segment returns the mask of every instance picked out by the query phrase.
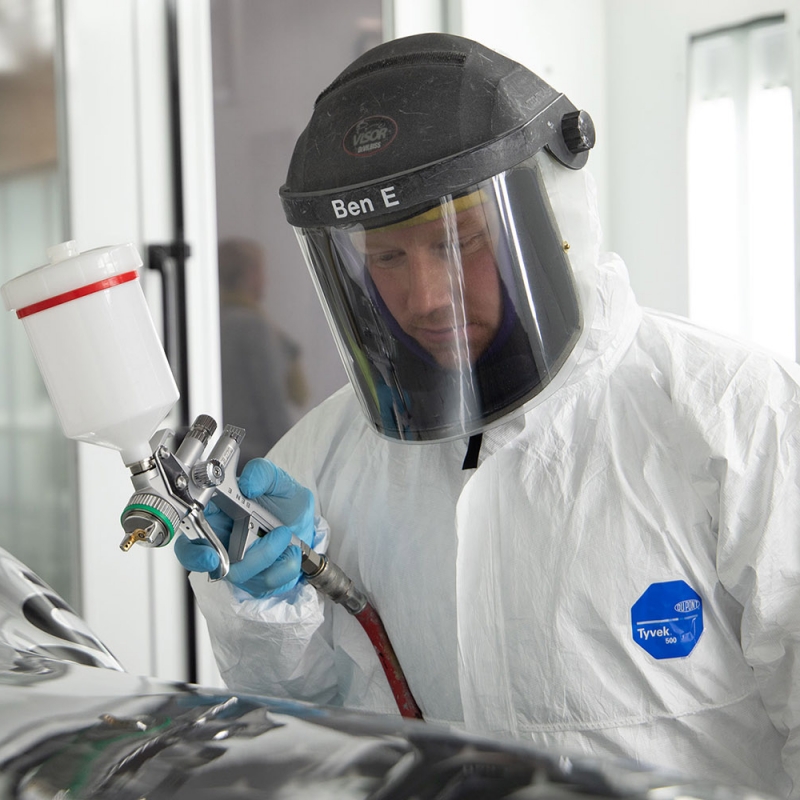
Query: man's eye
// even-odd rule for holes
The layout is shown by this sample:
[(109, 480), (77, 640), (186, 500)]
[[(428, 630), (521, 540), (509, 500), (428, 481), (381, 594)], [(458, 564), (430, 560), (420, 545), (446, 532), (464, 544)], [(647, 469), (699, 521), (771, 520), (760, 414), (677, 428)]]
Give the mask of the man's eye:
[(481, 248), (485, 243), (486, 238), (484, 233), (479, 233), (459, 239), (459, 248), (462, 253), (470, 253), (475, 252)]
[[(486, 242), (486, 235), (483, 231), (472, 235), (467, 235), (457, 240), (456, 250), (461, 255), (468, 255), (476, 252), (482, 248)], [(452, 253), (454, 249), (452, 244), (446, 240), (438, 242), (435, 246), (435, 250), (439, 253), (440, 257), (447, 257), (448, 253)]]
[(368, 255), (368, 262), (370, 266), (386, 268), (398, 265), (401, 261), (402, 255), (402, 251), (384, 251), (386, 252), (373, 253)]

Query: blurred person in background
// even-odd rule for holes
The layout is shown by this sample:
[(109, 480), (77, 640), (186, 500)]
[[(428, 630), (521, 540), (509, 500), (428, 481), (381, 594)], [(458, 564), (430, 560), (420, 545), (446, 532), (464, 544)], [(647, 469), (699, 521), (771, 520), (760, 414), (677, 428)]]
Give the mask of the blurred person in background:
[(244, 428), (247, 433), (242, 444), (240, 465), (253, 458), (264, 456), (292, 425), (292, 409), (301, 409), (308, 401), (308, 388), (303, 370), (299, 345), (268, 319), (264, 305), (267, 282), (267, 266), (264, 250), (258, 242), (245, 238), (228, 238), (221, 242), (218, 249), (223, 416), (226, 422)]

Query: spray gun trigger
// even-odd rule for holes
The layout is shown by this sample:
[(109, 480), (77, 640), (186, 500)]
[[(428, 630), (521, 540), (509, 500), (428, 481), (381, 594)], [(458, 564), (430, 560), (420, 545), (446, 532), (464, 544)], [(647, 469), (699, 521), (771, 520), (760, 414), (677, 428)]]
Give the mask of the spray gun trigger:
[(210, 580), (215, 581), (224, 578), (228, 573), (230, 566), (230, 558), (228, 552), (206, 520), (202, 512), (194, 509), (190, 513), (187, 518), (195, 527), (198, 533), (209, 542), (215, 551), (219, 559), (219, 565), (215, 571), (209, 573)]

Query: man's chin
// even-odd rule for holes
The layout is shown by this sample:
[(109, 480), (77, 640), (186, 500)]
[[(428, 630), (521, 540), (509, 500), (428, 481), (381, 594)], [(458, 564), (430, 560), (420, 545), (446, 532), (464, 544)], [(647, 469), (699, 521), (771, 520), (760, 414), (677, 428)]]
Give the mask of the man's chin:
[(472, 368), (480, 356), (487, 348), (482, 348), (477, 354), (474, 350), (467, 347), (455, 348), (429, 349), (427, 350), (441, 368), (453, 371), (461, 371)]
[(455, 335), (451, 329), (448, 337), (443, 333), (439, 335), (432, 334), (427, 332), (414, 337), (418, 345), (431, 355), (438, 365), (444, 369), (462, 371), (468, 367), (472, 367), (487, 350), (491, 341), (484, 326), (472, 323), (466, 331), (462, 329)]

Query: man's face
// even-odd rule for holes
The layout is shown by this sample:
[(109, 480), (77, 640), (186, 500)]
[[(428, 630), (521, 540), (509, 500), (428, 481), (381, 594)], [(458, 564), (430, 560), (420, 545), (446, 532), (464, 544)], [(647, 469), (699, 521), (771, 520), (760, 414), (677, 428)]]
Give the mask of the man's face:
[(488, 348), (500, 327), (503, 312), (499, 277), (493, 252), (490, 225), (484, 204), (479, 203), (471, 208), (431, 221), (393, 226), (364, 233), (355, 244), (363, 252), (370, 276), (388, 309), (402, 329), (432, 355), (439, 365), (453, 369), (466, 362), (473, 364)]

